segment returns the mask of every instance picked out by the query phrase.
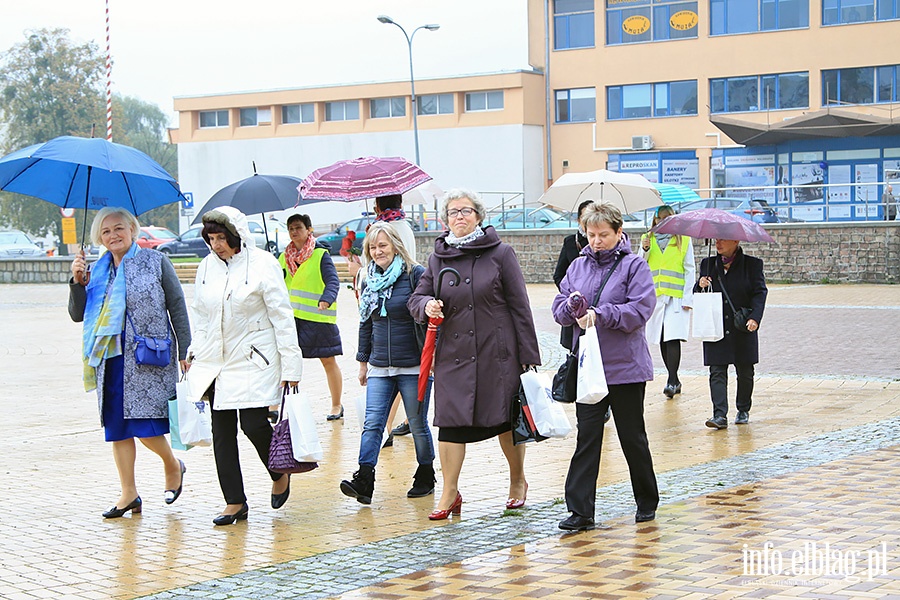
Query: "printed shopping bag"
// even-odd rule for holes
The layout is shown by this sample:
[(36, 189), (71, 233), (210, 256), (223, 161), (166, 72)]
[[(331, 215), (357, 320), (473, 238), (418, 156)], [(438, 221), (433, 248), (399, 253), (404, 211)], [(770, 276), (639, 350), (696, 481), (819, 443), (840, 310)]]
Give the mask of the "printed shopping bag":
[(715, 342), (721, 340), (724, 336), (724, 329), (722, 296), (721, 292), (705, 292), (694, 294), (693, 299), (691, 338), (706, 342)]
[(542, 436), (560, 438), (565, 437), (571, 432), (572, 428), (562, 405), (552, 399), (552, 383), (547, 373), (539, 373), (533, 370), (528, 370), (520, 375), (521, 383), (537, 430)]
[(191, 401), (189, 392), (190, 388), (186, 377), (176, 384), (176, 391), (178, 410), (178, 426), (180, 441), (185, 445), (208, 446), (212, 444), (211, 407), (201, 399)]
[(598, 337), (595, 326), (589, 325), (579, 343), (579, 353), (576, 402), (584, 404), (596, 404), (608, 395), (608, 390)]
[(179, 431), (178, 412), (178, 403), (177, 396), (173, 396), (168, 402), (169, 427), (171, 447), (175, 450), (188, 450), (194, 446), (184, 444), (181, 440)]

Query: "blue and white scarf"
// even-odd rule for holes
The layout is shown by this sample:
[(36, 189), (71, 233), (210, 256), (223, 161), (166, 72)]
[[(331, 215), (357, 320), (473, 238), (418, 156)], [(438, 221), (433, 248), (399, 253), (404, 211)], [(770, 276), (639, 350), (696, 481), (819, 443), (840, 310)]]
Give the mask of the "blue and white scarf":
[[(122, 355), (121, 335), (124, 329), (126, 302), (126, 285), (123, 265), (125, 260), (134, 257), (140, 249), (134, 242), (121, 261), (118, 269), (113, 268), (111, 252), (104, 253), (92, 266), (90, 280), (87, 286), (83, 326), (83, 379), (86, 392), (97, 388), (96, 369), (104, 359)], [(113, 280), (110, 285), (111, 271)]]
[(395, 255), (393, 260), (387, 269), (381, 272), (374, 261), (370, 262), (367, 269), (366, 282), (365, 287), (360, 295), (359, 302), (360, 319), (365, 322), (381, 302), (380, 316), (387, 316), (386, 301), (391, 298), (393, 286), (405, 269), (405, 264), (399, 255)]

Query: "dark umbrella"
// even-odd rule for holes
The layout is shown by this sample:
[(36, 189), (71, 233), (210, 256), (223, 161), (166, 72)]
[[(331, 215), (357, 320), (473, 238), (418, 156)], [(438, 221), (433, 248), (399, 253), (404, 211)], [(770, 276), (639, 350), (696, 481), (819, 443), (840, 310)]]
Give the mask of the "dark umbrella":
[[(161, 206), (185, 199), (176, 181), (154, 160), (139, 150), (103, 139), (62, 136), (46, 142), (21, 149), (0, 159), (0, 189), (36, 197), (64, 208), (80, 208), (96, 210), (106, 207), (122, 207), (137, 215)], [(83, 228), (82, 241), (83, 246), (85, 233)]]
[[(433, 363), (436, 340), (439, 326), (443, 323), (443, 317), (434, 317), (429, 319), (424, 346), (422, 352), (420, 366), (420, 371), (418, 381), (418, 390), (419, 410), (420, 412), (424, 400), (428, 382)], [(443, 279), (445, 275), (451, 275), (455, 278), (451, 285), (458, 285), (460, 280), (460, 276), (457, 270), (450, 267), (445, 267), (438, 273), (435, 298), (440, 300), (440, 295)]]

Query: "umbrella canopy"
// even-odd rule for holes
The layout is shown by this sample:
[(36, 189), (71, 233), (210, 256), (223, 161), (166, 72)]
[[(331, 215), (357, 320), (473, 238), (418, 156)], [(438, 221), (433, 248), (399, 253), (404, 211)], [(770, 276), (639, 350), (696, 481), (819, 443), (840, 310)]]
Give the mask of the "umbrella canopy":
[(424, 205), (429, 207), (433, 206), (436, 208), (440, 199), (444, 194), (444, 190), (432, 181), (429, 181), (403, 193), (402, 202), (404, 206)]
[(702, 198), (693, 190), (686, 186), (678, 184), (671, 184), (653, 183), (652, 185), (659, 191), (663, 202), (668, 205), (671, 205), (680, 202), (698, 200)]
[(773, 238), (760, 225), (753, 221), (719, 209), (710, 208), (696, 210), (670, 216), (659, 223), (653, 230), (658, 233), (664, 233), (676, 235), (685, 235), (695, 238), (734, 240), (750, 242), (774, 242)]
[[(432, 369), (437, 335), (438, 330), (443, 321), (443, 317), (429, 317), (425, 340), (422, 352), (420, 366), (420, 371), (418, 381), (418, 389), (419, 411), (421, 408), (427, 388), (428, 382)], [(438, 274), (435, 298), (440, 300), (440, 292), (443, 280), (445, 276), (449, 275), (453, 277), (454, 281), (451, 285), (458, 285), (460, 280), (460, 276), (457, 270), (450, 267), (444, 267)]]
[(310, 203), (304, 199), (300, 200), (296, 187), (302, 182), (299, 178), (289, 176), (253, 174), (255, 175), (231, 184), (221, 189), (211, 196), (192, 223), (196, 224), (200, 222), (204, 213), (214, 208), (224, 206), (231, 206), (246, 214), (270, 212), (291, 209), (301, 203)]
[(585, 200), (593, 200), (614, 204), (625, 214), (661, 205), (663, 201), (658, 190), (642, 175), (602, 170), (582, 173), (565, 173), (544, 193), (539, 202), (567, 210), (575, 210), (579, 203)]
[(362, 157), (356, 159), (340, 161), (329, 166), (318, 169), (305, 178), (298, 189), (305, 200), (314, 200), (352, 201), (396, 194), (402, 194), (433, 178), (428, 174), (402, 157)]
[(0, 189), (36, 197), (64, 208), (82, 208), (96, 210), (109, 206), (126, 208), (136, 216), (163, 205), (185, 199), (176, 181), (150, 157), (134, 148), (100, 139), (64, 136), (16, 151), (0, 159)]

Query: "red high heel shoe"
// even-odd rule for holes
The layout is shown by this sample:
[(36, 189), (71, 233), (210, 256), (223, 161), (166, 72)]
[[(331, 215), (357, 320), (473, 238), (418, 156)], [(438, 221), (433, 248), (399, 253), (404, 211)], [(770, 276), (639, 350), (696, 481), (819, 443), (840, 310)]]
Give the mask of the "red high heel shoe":
[(522, 499), (514, 498), (508, 498), (506, 505), (506, 509), (515, 509), (522, 508), (525, 504), (527, 498), (528, 484), (526, 481), (525, 486), (525, 490)]
[(462, 497), (459, 491), (454, 501), (450, 508), (445, 510), (439, 510), (437, 509), (431, 512), (428, 517), (431, 520), (443, 520), (448, 518), (451, 513), (457, 516), (461, 514)]

